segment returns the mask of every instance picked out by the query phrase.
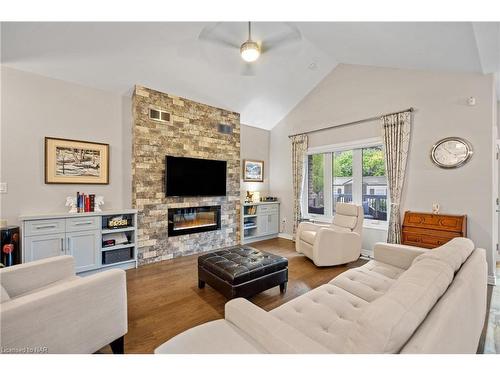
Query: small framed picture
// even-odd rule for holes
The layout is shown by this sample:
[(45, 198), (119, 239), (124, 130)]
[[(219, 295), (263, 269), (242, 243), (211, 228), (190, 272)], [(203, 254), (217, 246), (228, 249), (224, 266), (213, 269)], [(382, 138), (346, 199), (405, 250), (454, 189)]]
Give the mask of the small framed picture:
[(109, 144), (45, 137), (45, 183), (50, 184), (109, 184)]
[(264, 182), (264, 161), (252, 160), (243, 160), (243, 181), (248, 182)]

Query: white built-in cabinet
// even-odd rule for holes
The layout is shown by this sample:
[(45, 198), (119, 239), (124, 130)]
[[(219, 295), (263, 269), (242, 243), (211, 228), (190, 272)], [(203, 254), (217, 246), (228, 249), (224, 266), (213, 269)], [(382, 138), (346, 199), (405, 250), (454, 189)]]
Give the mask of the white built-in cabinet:
[(243, 244), (271, 238), (277, 237), (279, 233), (279, 202), (259, 202), (257, 203), (245, 203), (242, 208), (242, 242)]
[[(20, 220), (22, 221), (23, 253), (23, 263), (61, 255), (70, 255), (74, 257), (76, 273), (95, 272), (103, 268), (117, 267), (126, 269), (137, 266), (136, 241), (136, 210), (123, 210), (119, 211), (98, 212), (74, 214), (21, 216)], [(108, 247), (102, 247), (103, 236), (114, 232), (126, 232), (129, 239), (129, 244)], [(131, 224), (128, 228), (114, 229), (106, 228), (106, 218), (117, 215), (128, 215), (131, 219)], [(130, 259), (114, 263), (108, 263), (104, 253), (110, 251), (116, 251), (122, 249), (130, 249)]]

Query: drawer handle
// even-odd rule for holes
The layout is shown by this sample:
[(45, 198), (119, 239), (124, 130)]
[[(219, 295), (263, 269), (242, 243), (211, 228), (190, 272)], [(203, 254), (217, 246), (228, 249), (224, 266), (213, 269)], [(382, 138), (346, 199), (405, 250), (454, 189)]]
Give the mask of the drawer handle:
[(56, 225), (54, 224), (50, 225), (46, 225), (36, 226), (35, 229), (41, 229), (56, 228)]
[(77, 226), (80, 225), (89, 225), (94, 223), (91, 221), (86, 221), (84, 222), (77, 222), (73, 224)]

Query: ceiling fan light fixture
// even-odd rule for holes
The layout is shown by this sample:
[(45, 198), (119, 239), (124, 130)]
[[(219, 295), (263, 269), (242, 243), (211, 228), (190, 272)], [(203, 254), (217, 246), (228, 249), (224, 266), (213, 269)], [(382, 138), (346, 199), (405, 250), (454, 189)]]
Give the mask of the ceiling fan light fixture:
[(259, 57), (261, 52), (260, 49), (259, 45), (255, 42), (249, 39), (241, 45), (240, 49), (240, 53), (243, 60), (247, 62), (252, 62), (256, 61)]

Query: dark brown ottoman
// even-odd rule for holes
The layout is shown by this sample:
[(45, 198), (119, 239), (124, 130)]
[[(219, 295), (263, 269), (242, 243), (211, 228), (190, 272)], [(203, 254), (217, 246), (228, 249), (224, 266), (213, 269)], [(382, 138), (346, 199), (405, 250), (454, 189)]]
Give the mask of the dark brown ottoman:
[(268, 289), (279, 285), (282, 293), (286, 291), (286, 287), (288, 279), (288, 261), (286, 258), (257, 250), (247, 246), (237, 246), (203, 255), (198, 258), (198, 284), (199, 288), (203, 288), (206, 282), (229, 299), (240, 297), (249, 297)]

